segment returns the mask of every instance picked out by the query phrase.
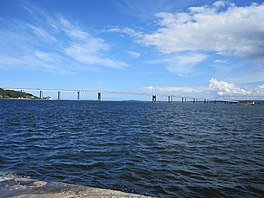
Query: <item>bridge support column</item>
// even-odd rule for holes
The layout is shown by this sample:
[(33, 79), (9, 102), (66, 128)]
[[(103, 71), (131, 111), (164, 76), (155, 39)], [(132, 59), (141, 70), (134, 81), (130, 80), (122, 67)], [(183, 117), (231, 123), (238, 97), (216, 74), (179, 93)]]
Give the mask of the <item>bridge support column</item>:
[(206, 104), (206, 99), (204, 99), (204, 104)]
[(197, 99), (193, 98), (193, 104), (197, 101), (195, 100)]
[(58, 91), (58, 99), (59, 101), (61, 97), (60, 96), (60, 91)]
[(171, 96), (168, 96), (168, 103), (172, 102), (171, 101)]
[(77, 100), (80, 100), (80, 91), (78, 91), (77, 94)]
[(184, 103), (184, 97), (182, 97), (182, 103)]
[(40, 90), (40, 96), (39, 96), (41, 100), (43, 97), (43, 91)]
[(156, 95), (152, 95), (152, 103), (156, 103), (157, 99), (156, 101)]
[(101, 101), (102, 98), (100, 97), (102, 96), (101, 92), (98, 92), (98, 99), (97, 97), (98, 101)]

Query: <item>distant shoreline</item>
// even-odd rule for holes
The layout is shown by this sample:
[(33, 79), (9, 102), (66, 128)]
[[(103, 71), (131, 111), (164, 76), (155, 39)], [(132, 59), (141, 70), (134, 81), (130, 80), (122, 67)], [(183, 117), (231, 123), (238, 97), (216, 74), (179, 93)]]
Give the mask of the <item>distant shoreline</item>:
[(251, 104), (239, 103), (240, 106), (264, 106), (264, 103)]
[(0, 98), (0, 100), (49, 100), (47, 99), (40, 99), (26, 98)]

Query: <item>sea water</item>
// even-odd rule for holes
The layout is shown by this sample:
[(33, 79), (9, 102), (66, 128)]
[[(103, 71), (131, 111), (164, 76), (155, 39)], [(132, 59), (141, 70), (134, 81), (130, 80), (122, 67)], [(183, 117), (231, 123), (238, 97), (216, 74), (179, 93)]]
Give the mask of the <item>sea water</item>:
[(264, 107), (231, 105), (227, 104), (203, 104), (175, 103), (127, 102), (61, 101), (7, 100), (0, 100), (0, 172), (7, 172), (46, 181), (56, 181), (124, 191), (157, 197), (263, 197), (264, 193)]

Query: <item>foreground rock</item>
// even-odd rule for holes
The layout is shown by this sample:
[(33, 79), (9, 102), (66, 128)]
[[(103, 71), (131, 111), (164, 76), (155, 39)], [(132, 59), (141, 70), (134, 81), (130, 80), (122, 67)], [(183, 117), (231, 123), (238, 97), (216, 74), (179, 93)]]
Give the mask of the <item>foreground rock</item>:
[(14, 175), (7, 174), (0, 177), (0, 197), (3, 198), (11, 197), (14, 198), (83, 198), (87, 197), (92, 198), (96, 198), (100, 197), (107, 198), (118, 198), (122, 197), (127, 198), (147, 198), (147, 196), (133, 194), (120, 192), (118, 191), (102, 189), (68, 184), (56, 182), (47, 183), (47, 182), (26, 178), (14, 176)]

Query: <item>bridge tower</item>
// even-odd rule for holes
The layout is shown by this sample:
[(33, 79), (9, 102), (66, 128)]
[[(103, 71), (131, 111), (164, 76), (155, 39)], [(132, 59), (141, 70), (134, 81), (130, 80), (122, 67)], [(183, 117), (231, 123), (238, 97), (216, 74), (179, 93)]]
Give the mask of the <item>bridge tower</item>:
[(156, 103), (157, 102), (156, 98), (157, 100), (156, 95), (152, 95), (152, 103)]
[(59, 96), (61, 95), (59, 90), (58, 92), (58, 99), (59, 101), (61, 97)]
[[(156, 89), (156, 84), (155, 87), (153, 87), (152, 88), (152, 103), (156, 103), (157, 102)], [(155, 89), (153, 91), (153, 88)]]
[(43, 92), (44, 91), (40, 90), (40, 99), (44, 98), (43, 97)]
[(96, 100), (101, 101), (101, 92), (98, 92), (98, 99)]
[(172, 102), (172, 96), (168, 96), (168, 103)]
[(80, 98), (80, 91), (77, 91), (77, 99), (79, 102)]

